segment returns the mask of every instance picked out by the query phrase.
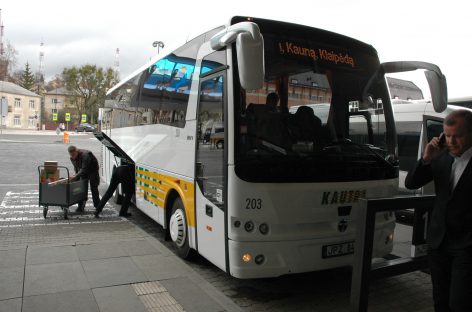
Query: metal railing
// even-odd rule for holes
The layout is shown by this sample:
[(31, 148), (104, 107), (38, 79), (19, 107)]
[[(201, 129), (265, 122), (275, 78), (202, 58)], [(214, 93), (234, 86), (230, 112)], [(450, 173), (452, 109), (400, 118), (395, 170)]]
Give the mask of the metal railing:
[(433, 206), (435, 196), (431, 195), (426, 196), (410, 196), (389, 198), (373, 199), (362, 199), (359, 204), (357, 219), (358, 223), (355, 245), (354, 262), (352, 273), (351, 294), (351, 311), (362, 312), (367, 311), (368, 304), (369, 286), (370, 281), (377, 278), (394, 276), (411, 272), (427, 268), (427, 256), (422, 252), (411, 257), (394, 259), (372, 264), (373, 245), (376, 214), (380, 212), (387, 212), (408, 209), (414, 209), (414, 218), (412, 240), (412, 244), (425, 252), (426, 240), (426, 232), (428, 221), (428, 216)]

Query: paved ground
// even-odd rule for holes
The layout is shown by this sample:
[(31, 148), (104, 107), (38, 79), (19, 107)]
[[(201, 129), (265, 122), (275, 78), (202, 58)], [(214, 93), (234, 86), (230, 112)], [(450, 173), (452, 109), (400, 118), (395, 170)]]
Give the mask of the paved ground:
[(42, 216), (42, 210), (37, 210), (38, 192), (33, 190), (20, 192), (7, 192), (0, 206), (0, 311), (150, 311), (240, 311), (235, 304), (212, 286), (157, 240), (124, 218), (118, 217), (115, 209), (110, 206), (105, 207), (103, 218), (98, 219), (93, 218), (93, 206), (87, 205), (85, 213), (71, 215), (69, 220), (63, 220), (61, 211), (56, 209), (49, 211), (49, 215), (45, 220)]
[[(351, 271), (347, 268), (306, 274), (300, 274), (268, 279), (240, 280), (228, 276), (202, 258), (189, 262), (183, 262), (175, 256), (173, 246), (164, 240), (162, 228), (133, 207), (131, 219), (118, 218), (114, 205), (110, 204), (105, 208), (103, 218), (97, 219), (92, 218), (93, 208), (88, 206), (84, 214), (72, 214), (69, 221), (63, 221), (60, 209), (51, 209), (46, 220), (42, 216), (42, 211), (37, 205), (37, 175), (36, 166), (44, 160), (57, 160), (62, 164), (69, 165), (65, 144), (53, 133), (39, 136), (34, 133), (12, 133), (0, 135), (0, 240), (0, 311), (147, 311), (221, 311), (225, 310), (262, 311), (349, 311), (349, 299)], [(416, 272), (374, 282), (371, 286), (369, 311), (432, 311), (431, 286), (428, 274)], [(71, 136), (71, 143), (90, 149), (99, 154), (100, 147), (91, 135)], [(408, 253), (408, 227), (397, 226), (396, 236), (402, 240), (394, 246), (398, 255)], [(160, 304), (161, 310), (155, 307)]]

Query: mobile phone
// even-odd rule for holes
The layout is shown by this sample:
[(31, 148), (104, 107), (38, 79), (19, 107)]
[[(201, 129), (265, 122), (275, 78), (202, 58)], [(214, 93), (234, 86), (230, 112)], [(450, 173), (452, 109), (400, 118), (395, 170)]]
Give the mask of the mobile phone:
[(442, 132), (439, 137), (439, 145), (441, 148), (445, 146), (446, 140), (445, 134)]

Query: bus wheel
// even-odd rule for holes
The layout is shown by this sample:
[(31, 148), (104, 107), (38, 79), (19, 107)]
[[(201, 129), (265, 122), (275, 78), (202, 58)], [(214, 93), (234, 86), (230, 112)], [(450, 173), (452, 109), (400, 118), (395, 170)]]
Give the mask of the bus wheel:
[(172, 206), (172, 213), (169, 222), (169, 230), (171, 239), (174, 244), (177, 248), (177, 252), (180, 257), (184, 259), (188, 259), (191, 255), (191, 250), (189, 246), (188, 237), (188, 228), (186, 220), (184, 207), (182, 202), (180, 198), (177, 198), (174, 202)]

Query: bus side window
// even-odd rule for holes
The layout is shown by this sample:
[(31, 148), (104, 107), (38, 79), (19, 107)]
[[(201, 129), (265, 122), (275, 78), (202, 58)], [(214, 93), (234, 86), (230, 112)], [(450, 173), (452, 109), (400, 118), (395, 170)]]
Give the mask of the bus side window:
[(224, 191), (225, 187), (224, 170), (224, 151), (225, 143), (224, 138), (225, 134), (224, 123), (224, 76), (217, 76), (203, 81), (200, 85), (198, 112), (198, 129), (207, 129), (198, 141), (197, 146), (196, 162), (197, 182), (205, 197), (220, 208), (224, 208)]
[(136, 120), (136, 111), (138, 104), (139, 94), (139, 84), (141, 77), (142, 73), (140, 73), (128, 81), (119, 88), (112, 94), (110, 100), (114, 101), (113, 107), (111, 120), (112, 118), (111, 128), (117, 128), (135, 126)]
[(195, 66), (195, 59), (187, 57), (179, 57), (175, 55), (170, 55), (159, 61), (149, 69), (148, 76), (143, 84), (141, 93), (140, 104), (138, 111), (139, 116), (138, 120), (144, 121), (148, 124), (165, 124), (176, 127), (183, 128), (185, 125), (185, 121), (191, 86), (191, 79)]
[(205, 58), (202, 62), (200, 73), (200, 75), (207, 73), (218, 68), (226, 65), (226, 50), (220, 50), (222, 51), (217, 51), (212, 53), (205, 57)]

